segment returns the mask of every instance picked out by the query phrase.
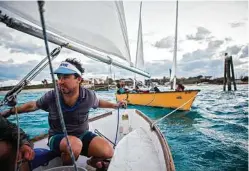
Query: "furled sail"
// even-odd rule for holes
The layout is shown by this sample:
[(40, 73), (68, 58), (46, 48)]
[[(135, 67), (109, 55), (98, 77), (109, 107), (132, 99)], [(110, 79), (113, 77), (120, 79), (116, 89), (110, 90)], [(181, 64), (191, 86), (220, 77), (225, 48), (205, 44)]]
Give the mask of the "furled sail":
[[(130, 63), (130, 54), (127, 31), (124, 10), (122, 1), (72, 1), (74, 2), (68, 1), (46, 1), (45, 6), (45, 15), (47, 30), (52, 33), (66, 38), (90, 49), (96, 50), (96, 51), (110, 55), (113, 55)], [(40, 27), (40, 20), (37, 3), (36, 1), (0, 1), (0, 9), (4, 9), (11, 13), (20, 17), (24, 20), (28, 21), (37, 26)]]
[(136, 62), (135, 64), (136, 68), (138, 68), (142, 70), (144, 70), (144, 61), (143, 46), (143, 42), (142, 27), (142, 21), (141, 14), (142, 6), (142, 2), (140, 2), (140, 6), (139, 21), (138, 33), (137, 44), (136, 58)]

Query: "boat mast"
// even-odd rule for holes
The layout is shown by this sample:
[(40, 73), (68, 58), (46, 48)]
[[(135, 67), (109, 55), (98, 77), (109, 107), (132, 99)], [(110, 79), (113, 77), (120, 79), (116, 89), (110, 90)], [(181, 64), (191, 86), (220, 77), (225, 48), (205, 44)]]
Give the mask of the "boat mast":
[(174, 48), (173, 63), (173, 68), (172, 72), (173, 80), (173, 88), (171, 85), (171, 89), (174, 89), (175, 91), (176, 87), (176, 76), (177, 60), (177, 41), (178, 25), (178, 0), (176, 2), (176, 20), (175, 31), (175, 35)]

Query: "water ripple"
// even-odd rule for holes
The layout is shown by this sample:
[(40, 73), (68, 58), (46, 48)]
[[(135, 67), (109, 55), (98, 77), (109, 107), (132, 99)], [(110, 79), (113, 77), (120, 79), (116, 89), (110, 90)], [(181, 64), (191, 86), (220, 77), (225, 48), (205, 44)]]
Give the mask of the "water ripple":
[[(196, 98), (193, 104), (191, 111), (187, 112), (178, 111), (157, 124), (166, 138), (171, 149), (176, 169), (180, 171), (201, 171), (205, 170), (210, 171), (237, 171), (248, 170), (248, 85), (237, 85), (238, 92), (223, 92), (223, 85), (203, 86), (185, 86), (190, 89), (196, 89), (200, 87), (201, 91)], [(47, 113), (40, 110), (39, 111), (26, 114), (20, 115), (20, 123), (22, 128), (32, 137), (48, 131)], [(158, 108), (138, 106), (129, 106), (129, 108), (135, 108), (145, 113), (153, 120), (159, 119), (173, 110)], [(47, 90), (25, 90), (18, 97), (19, 104), (22, 104), (28, 101), (35, 100), (43, 95)], [(115, 102), (114, 90), (107, 92), (96, 92), (99, 98)], [(104, 112), (110, 111), (110, 109), (90, 109), (90, 117), (98, 115)], [(3, 99), (5, 93), (1, 92), (0, 95), (0, 99)], [(11, 116), (9, 119), (13, 122), (15, 122), (15, 117)]]

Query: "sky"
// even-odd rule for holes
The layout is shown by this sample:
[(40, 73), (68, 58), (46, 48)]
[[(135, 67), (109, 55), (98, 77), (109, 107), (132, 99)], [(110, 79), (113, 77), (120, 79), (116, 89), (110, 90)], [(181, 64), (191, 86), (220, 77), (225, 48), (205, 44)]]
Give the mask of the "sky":
[[(247, 33), (248, 17), (248, 1), (180, 1), (179, 2), (178, 26), (177, 77), (191, 77), (200, 75), (211, 76), (215, 78), (224, 76), (224, 53), (226, 52), (233, 57), (235, 76), (238, 77), (248, 75), (248, 37)], [(175, 1), (144, 1), (142, 8), (142, 19), (144, 50), (145, 70), (151, 74), (152, 78), (161, 78), (164, 76), (169, 77), (169, 70), (172, 66), (174, 42), (176, 4)], [(44, 44), (44, 41), (9, 28), (0, 22), (0, 86), (10, 85), (14, 85), (20, 80), (37, 64), (46, 56)], [(87, 79), (92, 77), (103, 78), (110, 77), (118, 79), (123, 78), (133, 77), (134, 73), (113, 67), (110, 75), (110, 66), (90, 59), (81, 54), (64, 49), (54, 62), (54, 67), (58, 66), (59, 62), (68, 57), (74, 57), (78, 59), (82, 62), (86, 72), (83, 77)], [(124, 6), (131, 58), (134, 63), (136, 51), (139, 9), (139, 1), (124, 1)], [(34, 79), (33, 84), (39, 83), (44, 79), (51, 80), (48, 68), (43, 71)], [(51, 50), (57, 46), (49, 44)]]

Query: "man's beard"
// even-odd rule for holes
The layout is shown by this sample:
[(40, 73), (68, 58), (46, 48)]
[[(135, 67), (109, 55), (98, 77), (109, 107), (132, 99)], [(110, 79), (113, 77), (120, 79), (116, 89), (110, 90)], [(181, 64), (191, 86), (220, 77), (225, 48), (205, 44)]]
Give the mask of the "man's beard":
[(60, 87), (60, 92), (61, 90), (62, 94), (70, 95), (74, 94), (75, 90), (74, 88), (68, 89), (70, 88)]

